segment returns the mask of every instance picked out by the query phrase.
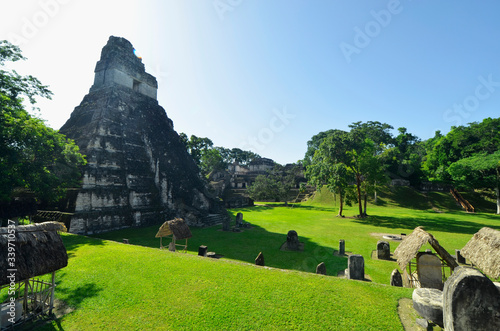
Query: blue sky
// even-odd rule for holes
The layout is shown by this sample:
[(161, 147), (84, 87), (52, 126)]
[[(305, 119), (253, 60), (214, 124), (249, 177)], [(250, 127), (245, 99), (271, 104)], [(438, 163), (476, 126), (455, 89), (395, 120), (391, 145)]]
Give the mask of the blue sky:
[(93, 70), (110, 35), (120, 36), (129, 40), (141, 55), (147, 71), (159, 80), (158, 100), (172, 120), (177, 131), (209, 138), (218, 146), (249, 149), (283, 164), (303, 159), (308, 139), (319, 132), (334, 128), (347, 130), (350, 123), (357, 121), (378, 121), (401, 127), (423, 139), (431, 138), (437, 129), (447, 133), (452, 125), (462, 125), (488, 117), (500, 117), (500, 42), (497, 35), (500, 30), (500, 3), (496, 1), (401, 1), (209, 0), (118, 1), (72, 0), (0, 1), (4, 14), (0, 26), (0, 37), (19, 44), (28, 60), (14, 66), (20, 73), (35, 75), (55, 93), (52, 101), (39, 101), (40, 115), (53, 128), (60, 129), (93, 83)]

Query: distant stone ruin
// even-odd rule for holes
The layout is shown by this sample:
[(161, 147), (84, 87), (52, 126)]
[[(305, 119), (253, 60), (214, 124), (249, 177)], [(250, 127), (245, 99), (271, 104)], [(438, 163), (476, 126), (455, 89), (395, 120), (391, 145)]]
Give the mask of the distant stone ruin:
[(59, 131), (75, 141), (89, 162), (83, 169), (82, 187), (78, 193), (69, 231), (75, 233), (89, 234), (127, 227), (157, 224), (176, 217), (182, 217), (190, 226), (205, 226), (220, 223), (227, 215), (223, 205), (209, 193), (205, 184), (200, 177), (198, 168), (182, 143), (165, 111), (156, 100), (158, 84), (155, 77), (147, 73), (141, 59), (136, 56), (132, 44), (125, 39), (112, 36), (102, 50), (101, 57), (96, 66), (94, 84), (79, 106), (75, 108), (70, 118)]

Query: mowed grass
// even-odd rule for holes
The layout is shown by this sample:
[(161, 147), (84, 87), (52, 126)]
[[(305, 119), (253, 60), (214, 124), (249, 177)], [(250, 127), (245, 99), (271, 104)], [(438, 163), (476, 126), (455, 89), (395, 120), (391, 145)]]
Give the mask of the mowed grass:
[(400, 330), (401, 326), (397, 311), (398, 298), (410, 296), (411, 290), (300, 272), (265, 268), (247, 264), (207, 258), (80, 236), (63, 234), (63, 238), (70, 257), (69, 266), (57, 272), (57, 298), (77, 309), (43, 328), (50, 330), (253, 330), (278, 330), (293, 329), (316, 330)]
[[(322, 262), (326, 263), (327, 274), (334, 277), (347, 268), (347, 258), (333, 254), (338, 251), (340, 239), (344, 239), (346, 251), (355, 254), (362, 254), (365, 260), (365, 272), (374, 283), (389, 284), (391, 271), (397, 267), (396, 262), (372, 259), (372, 253), (376, 248), (377, 241), (382, 240), (382, 234), (410, 234), (416, 226), (422, 226), (433, 235), (450, 254), (455, 255), (455, 249), (461, 249), (479, 229), (485, 226), (500, 229), (500, 216), (489, 213), (481, 213), (469, 214), (461, 211), (447, 193), (430, 193), (426, 196), (408, 188), (396, 188), (392, 190), (379, 191), (378, 205), (369, 204), (367, 212), (370, 216), (363, 219), (349, 217), (337, 218), (338, 204), (327, 191), (317, 194), (315, 200), (304, 203), (287, 206), (280, 204), (266, 204), (248, 208), (234, 209), (230, 211), (234, 219), (237, 212), (243, 212), (245, 222), (249, 222), (253, 227), (242, 232), (223, 232), (220, 225), (203, 229), (192, 229), (193, 236), (188, 242), (188, 253), (196, 255), (199, 245), (207, 245), (209, 250), (223, 255), (227, 259), (253, 263), (259, 252), (264, 254), (266, 266), (309, 272), (315, 272), (317, 265)], [(151, 247), (160, 247), (160, 240), (154, 237), (158, 230), (158, 225), (140, 229), (127, 229), (96, 235), (101, 238), (119, 241), (126, 237), (133, 244)], [(286, 240), (288, 230), (296, 230), (300, 241), (304, 243), (305, 248), (303, 252), (280, 251), (280, 247)], [(357, 214), (357, 205), (345, 208), (345, 216), (353, 216)], [(390, 241), (392, 253), (399, 244), (399, 241)], [(421, 249), (432, 248), (428, 244)]]
[[(76, 309), (44, 328), (57, 330), (114, 329), (150, 330), (154, 329), (179, 330), (283, 330), (287, 329), (326, 330), (402, 330), (397, 311), (398, 299), (411, 296), (412, 290), (388, 286), (390, 273), (397, 267), (395, 262), (372, 259), (371, 255), (382, 233), (410, 233), (414, 227), (422, 225), (452, 254), (463, 246), (483, 225), (500, 229), (500, 216), (487, 213), (468, 214), (461, 211), (445, 193), (434, 193), (426, 196), (407, 189), (381, 190), (378, 205), (370, 204), (368, 208), (369, 217), (364, 219), (336, 217), (338, 205), (326, 191), (321, 194), (313, 201), (286, 207), (279, 204), (269, 204), (229, 211), (233, 217), (240, 211), (252, 227), (241, 232), (223, 232), (220, 225), (203, 229), (193, 228), (187, 253), (173, 253), (159, 249), (159, 238), (154, 238), (159, 226), (121, 230), (98, 235), (94, 238), (65, 234), (63, 238), (70, 258), (68, 267), (58, 271), (56, 297)], [(335, 277), (347, 267), (347, 257), (335, 256), (340, 238), (346, 240), (346, 251), (363, 255), (365, 260), (365, 273), (372, 281), (353, 281)], [(292, 229), (298, 232), (300, 240), (306, 248), (301, 252), (281, 251), (287, 232)], [(224, 259), (216, 260), (196, 256), (199, 245), (207, 245), (209, 250), (224, 255)], [(314, 274), (316, 265), (325, 261), (328, 277)], [(254, 258), (263, 251), (267, 268), (254, 266)], [(358, 212), (356, 206), (346, 208), (345, 215), (352, 216)], [(121, 244), (123, 238), (129, 239), (132, 245)], [(391, 252), (397, 247), (398, 242), (391, 242)]]

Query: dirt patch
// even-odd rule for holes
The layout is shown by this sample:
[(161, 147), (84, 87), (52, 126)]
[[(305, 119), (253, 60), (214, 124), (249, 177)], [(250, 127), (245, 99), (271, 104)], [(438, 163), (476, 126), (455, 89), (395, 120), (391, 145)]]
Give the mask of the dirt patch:
[(62, 300), (56, 298), (54, 301), (54, 307), (52, 311), (52, 315), (48, 316), (47, 315), (36, 318), (32, 320), (27, 321), (15, 327), (15, 330), (24, 331), (29, 331), (37, 329), (47, 325), (51, 323), (55, 320), (60, 327), (58, 320), (65, 315), (70, 313), (74, 311), (75, 309)]
[[(415, 310), (413, 307), (413, 303), (412, 299), (406, 298), (401, 298), (398, 303), (398, 313), (402, 324), (405, 331), (417, 331), (426, 330), (421, 326), (416, 323), (416, 319), (422, 318)], [(433, 331), (443, 330), (442, 328), (436, 325), (432, 324), (426, 329)]]

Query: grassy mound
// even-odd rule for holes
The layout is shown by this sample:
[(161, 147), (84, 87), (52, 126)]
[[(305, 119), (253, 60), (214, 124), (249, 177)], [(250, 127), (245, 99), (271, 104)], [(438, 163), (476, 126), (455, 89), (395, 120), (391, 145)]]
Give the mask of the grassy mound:
[[(460, 212), (462, 209), (453, 198), (450, 193), (446, 191), (440, 192), (431, 192), (423, 193), (409, 187), (380, 187), (377, 192), (377, 202), (374, 201), (373, 195), (369, 195), (368, 199), (369, 205), (407, 208), (415, 210), (431, 210), (441, 212)], [(461, 192), (462, 196), (470, 202), (475, 208), (476, 212), (487, 213), (496, 213), (496, 204), (492, 192)], [(338, 197), (334, 197), (334, 195), (325, 187), (314, 194), (314, 197), (305, 203), (305, 205), (339, 207)], [(352, 207), (357, 207), (354, 203)]]

